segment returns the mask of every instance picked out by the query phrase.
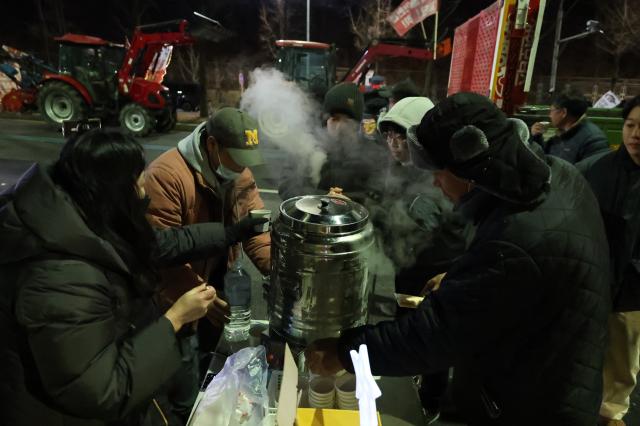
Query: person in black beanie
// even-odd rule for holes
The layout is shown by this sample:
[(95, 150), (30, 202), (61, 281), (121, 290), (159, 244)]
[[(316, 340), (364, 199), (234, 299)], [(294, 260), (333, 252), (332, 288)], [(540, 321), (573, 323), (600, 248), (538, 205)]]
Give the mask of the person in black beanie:
[(411, 79), (408, 77), (392, 86), (391, 90), (386, 89), (380, 91), (381, 95), (388, 98), (388, 108), (389, 110), (399, 101), (405, 98), (410, 97), (416, 97), (421, 96), (421, 91)]
[(304, 162), (291, 161), (283, 167), (279, 182), (278, 193), (283, 200), (302, 195), (319, 194), (345, 195), (357, 202), (363, 203), (374, 194), (378, 186), (374, 178), (386, 153), (381, 146), (364, 138), (361, 129), (361, 123), (364, 113), (364, 97), (356, 84), (347, 82), (334, 85), (325, 96), (323, 107), (325, 113), (328, 117), (326, 122), (327, 140), (324, 148), (326, 159), (320, 169), (318, 182), (312, 182), (309, 169)]
[(606, 236), (595, 198), (587, 183), (573, 166), (552, 157), (538, 157), (522, 140), (514, 125), (488, 98), (472, 93), (458, 93), (446, 99), (427, 112), (418, 126), (410, 128), (408, 136), (412, 162), (418, 167), (433, 170), (435, 183), (455, 204), (459, 212), (475, 225), (475, 235), (467, 251), (455, 261), (440, 284), (440, 289), (429, 296), (415, 311), (396, 320), (344, 330), (339, 338), (318, 340), (307, 347), (306, 356), (310, 371), (321, 374), (331, 374), (343, 368), (353, 372), (349, 351), (366, 343), (373, 375), (407, 376), (454, 367), (453, 402), (470, 425), (537, 425), (580, 426), (596, 424), (602, 391), (602, 369), (609, 304), (609, 264)]

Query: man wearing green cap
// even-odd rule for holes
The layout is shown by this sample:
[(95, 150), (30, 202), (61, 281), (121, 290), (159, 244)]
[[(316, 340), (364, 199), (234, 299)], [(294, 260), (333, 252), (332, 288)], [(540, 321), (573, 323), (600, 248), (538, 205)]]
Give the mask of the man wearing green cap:
[[(226, 107), (219, 110), (191, 134), (179, 142), (177, 148), (169, 150), (151, 163), (147, 169), (145, 187), (149, 200), (148, 219), (155, 228), (177, 227), (205, 222), (221, 222), (225, 225), (226, 241), (242, 241), (242, 248), (258, 269), (265, 275), (270, 272), (270, 233), (255, 233), (254, 228), (255, 224), (264, 223), (264, 219), (250, 219), (247, 214), (252, 210), (265, 209), (250, 168), (263, 162), (259, 149), (258, 126), (254, 119), (239, 109)], [(213, 252), (203, 261), (187, 263), (162, 271), (161, 297), (163, 301), (172, 302), (191, 289), (205, 282), (221, 291), (226, 270), (240, 255), (240, 246), (236, 244), (225, 250)], [(210, 308), (207, 314), (208, 321), (200, 321), (197, 328), (199, 352), (210, 352), (216, 343), (226, 321), (227, 307), (221, 305)], [(187, 400), (197, 394), (197, 373), (187, 392)]]

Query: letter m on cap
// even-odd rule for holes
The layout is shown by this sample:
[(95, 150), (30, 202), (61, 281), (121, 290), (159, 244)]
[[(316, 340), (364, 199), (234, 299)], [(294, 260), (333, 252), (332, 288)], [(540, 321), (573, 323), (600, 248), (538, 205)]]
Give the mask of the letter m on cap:
[(253, 146), (258, 145), (259, 142), (258, 137), (258, 131), (259, 130), (256, 129), (252, 130), (245, 130), (246, 141), (246, 145), (249, 146)]

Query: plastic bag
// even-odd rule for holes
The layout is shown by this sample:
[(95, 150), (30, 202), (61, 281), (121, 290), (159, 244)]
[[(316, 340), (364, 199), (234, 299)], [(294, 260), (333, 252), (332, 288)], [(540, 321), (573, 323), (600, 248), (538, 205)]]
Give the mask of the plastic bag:
[(194, 413), (190, 426), (259, 426), (265, 418), (268, 408), (266, 352), (264, 346), (243, 349), (228, 357), (223, 368), (211, 381), (207, 387)]

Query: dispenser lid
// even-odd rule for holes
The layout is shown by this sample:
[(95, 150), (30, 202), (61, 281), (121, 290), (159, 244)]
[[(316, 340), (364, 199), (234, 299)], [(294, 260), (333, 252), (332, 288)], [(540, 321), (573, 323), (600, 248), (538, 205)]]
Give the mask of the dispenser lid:
[(363, 206), (355, 202), (337, 197), (325, 195), (311, 195), (289, 199), (282, 203), (280, 209), (280, 219), (289, 225), (322, 232), (339, 233), (356, 231), (361, 229), (368, 223), (368, 212)]

